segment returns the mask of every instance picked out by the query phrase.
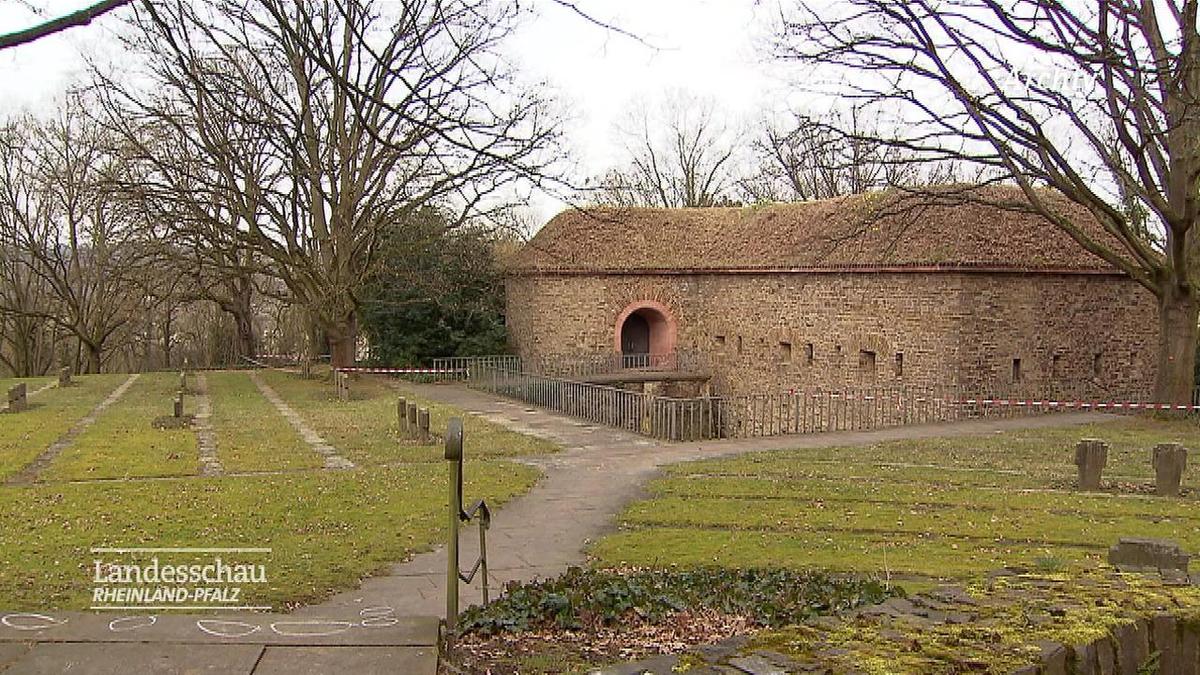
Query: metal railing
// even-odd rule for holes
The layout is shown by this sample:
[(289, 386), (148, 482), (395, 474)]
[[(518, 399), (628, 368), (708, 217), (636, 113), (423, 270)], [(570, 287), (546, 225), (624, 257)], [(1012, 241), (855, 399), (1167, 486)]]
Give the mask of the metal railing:
[(473, 370), (468, 386), (498, 395), (513, 398), (593, 423), (619, 428), (663, 440), (686, 441), (718, 438), (740, 438), (841, 431), (853, 431), (984, 418), (1028, 416), (1078, 409), (1048, 402), (1056, 400), (1074, 400), (1087, 392), (1059, 386), (1052, 396), (1036, 396), (1026, 387), (1009, 385), (984, 387), (924, 386), (917, 385), (816, 388), (761, 394), (677, 398), (643, 393), (615, 387), (509, 369), (494, 368)]
[(519, 356), (511, 355), (488, 355), (484, 356), (448, 357), (435, 358), (432, 361), (434, 370), (444, 372), (437, 378), (444, 380), (463, 380), (468, 379), (472, 371), (499, 369), (506, 370), (519, 370), (521, 366), (521, 360)]
[(612, 352), (581, 354), (556, 354), (540, 356), (524, 364), (529, 372), (556, 377), (580, 377), (607, 374), (633, 370), (642, 371), (700, 371), (708, 369), (708, 361), (702, 354), (678, 351), (664, 354), (627, 354)]
[[(449, 529), (447, 551), (447, 568), (446, 625), (451, 632), (456, 624), (459, 611), (459, 581), (471, 584), (477, 575), (481, 573), (482, 599), (484, 604), (489, 603), (488, 573), (486, 533), (490, 526), (491, 518), (490, 510), (485, 500), (479, 500), (467, 510), (463, 506), (463, 483), (464, 439), (463, 424), (461, 418), (451, 418), (447, 427), (445, 449), (445, 458), (449, 463)], [(480, 554), (467, 573), (460, 569), (459, 552), (459, 528), (461, 523), (467, 523), (478, 520), (479, 546)]]

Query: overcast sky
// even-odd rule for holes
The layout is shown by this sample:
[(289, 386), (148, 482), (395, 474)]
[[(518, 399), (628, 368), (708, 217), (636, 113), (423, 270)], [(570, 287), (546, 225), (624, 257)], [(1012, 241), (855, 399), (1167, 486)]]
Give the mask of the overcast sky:
[[(775, 106), (780, 88), (756, 52), (768, 10), (749, 0), (581, 0), (578, 5), (598, 19), (639, 36), (644, 43), (601, 28), (548, 0), (534, 0), (532, 13), (508, 47), (528, 77), (547, 81), (571, 113), (568, 136), (583, 175), (599, 174), (616, 160), (614, 126), (639, 99), (653, 101), (661, 92), (675, 89), (713, 98), (732, 116), (753, 119), (766, 107)], [(58, 94), (83, 75), (85, 55), (112, 57), (104, 48), (120, 17), (108, 16), (86, 27), (76, 28), (29, 45), (0, 52), (0, 115), (51, 105)], [(85, 6), (90, 0), (0, 0), (0, 32), (9, 32), (37, 23), (38, 17), (26, 5), (42, 9), (46, 16), (57, 16)], [(542, 221), (561, 207), (551, 199), (540, 199), (535, 214)]]

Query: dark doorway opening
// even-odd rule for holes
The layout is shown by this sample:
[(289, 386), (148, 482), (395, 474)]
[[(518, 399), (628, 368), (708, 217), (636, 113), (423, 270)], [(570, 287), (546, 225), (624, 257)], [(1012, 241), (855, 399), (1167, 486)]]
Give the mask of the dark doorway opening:
[(650, 353), (650, 324), (640, 313), (635, 313), (627, 317), (621, 328), (621, 350), (623, 355), (644, 355)]

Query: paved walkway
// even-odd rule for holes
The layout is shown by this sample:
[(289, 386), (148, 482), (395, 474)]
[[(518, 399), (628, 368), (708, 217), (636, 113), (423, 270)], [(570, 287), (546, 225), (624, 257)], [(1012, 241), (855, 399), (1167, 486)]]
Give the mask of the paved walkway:
[(336, 449), (307, 424), (299, 414), (292, 408), (265, 382), (261, 378), (257, 371), (252, 371), (249, 376), (260, 391), (276, 408), (314, 451), (323, 456), (325, 469), (352, 469), (355, 465), (349, 460), (338, 454)]
[(27, 484), (35, 482), (41, 474), (59, 454), (73, 443), (75, 439), (90, 427), (98, 418), (103, 411), (118, 401), (141, 375), (133, 374), (112, 392), (87, 415), (76, 423), (37, 457), (20, 471), (9, 478), (6, 484)]
[[(894, 440), (984, 434), (1003, 430), (1073, 425), (1112, 419), (1097, 413), (1066, 414), (1003, 420), (987, 420), (854, 432), (836, 432), (813, 435), (664, 444), (631, 433), (587, 424), (516, 402), (496, 398), (455, 385), (407, 385), (403, 387), (427, 399), (452, 405), (513, 429), (561, 443), (566, 449), (561, 453), (518, 460), (539, 467), (546, 475), (530, 492), (509, 502), (495, 514), (488, 536), (490, 584), (498, 591), (507, 580), (525, 581), (557, 575), (568, 566), (585, 563), (584, 546), (613, 528), (615, 516), (629, 503), (641, 496), (642, 486), (665, 464), (776, 449), (868, 444)], [(366, 579), (359, 589), (337, 595), (325, 603), (298, 610), (297, 615), (343, 613), (374, 604), (387, 604), (403, 614), (444, 616), (445, 605), (446, 555), (442, 548), (393, 567), (388, 575)], [(462, 564), (466, 568), (477, 556), (478, 542), (474, 525), (461, 531)], [(479, 601), (478, 583), (462, 587), (463, 605)], [(471, 438), (466, 438), (466, 461), (470, 461)]]
[(88, 614), (75, 612), (9, 613), (0, 615), (0, 670), (6, 675), (85, 673), (89, 675), (124, 675), (128, 673), (217, 673), (233, 675), (326, 675), (330, 673), (435, 675), (438, 656), (438, 622), (432, 617), (398, 617), (386, 607), (370, 607), (353, 614), (300, 620), (288, 615), (252, 614), (217, 616)]
[(211, 399), (208, 393), (207, 381), (203, 373), (195, 373), (196, 393), (194, 424), (198, 441), (199, 469), (199, 475), (207, 477), (220, 475), (224, 472), (218, 456), (217, 439), (211, 420), (212, 414)]

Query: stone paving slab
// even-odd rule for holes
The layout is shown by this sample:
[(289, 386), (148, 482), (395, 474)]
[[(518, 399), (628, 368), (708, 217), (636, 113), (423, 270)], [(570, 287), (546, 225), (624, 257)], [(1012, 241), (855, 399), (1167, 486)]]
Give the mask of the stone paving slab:
[(33, 613), (10, 612), (0, 615), (0, 643), (52, 642), (246, 644), (296, 646), (429, 646), (438, 644), (438, 620), (431, 616), (397, 615), (392, 608), (371, 607), (353, 614), (343, 613), (317, 617), (300, 617), (284, 614), (241, 614), (229, 616), (88, 614), (67, 612)]
[(34, 646), (27, 656), (4, 671), (5, 675), (44, 675), (64, 673), (79, 673), (89, 675), (116, 675), (141, 674), (164, 675), (213, 673), (236, 675), (253, 673), (263, 650), (261, 646), (249, 645), (139, 644), (133, 645), (102, 643), (44, 643)]
[(437, 668), (437, 649), (433, 647), (319, 647), (289, 648), (267, 647), (254, 671), (254, 675), (327, 675), (334, 673), (349, 675), (435, 675)]

